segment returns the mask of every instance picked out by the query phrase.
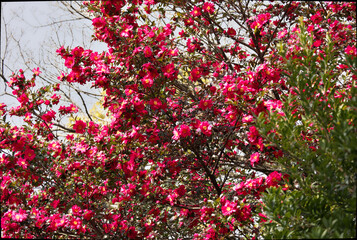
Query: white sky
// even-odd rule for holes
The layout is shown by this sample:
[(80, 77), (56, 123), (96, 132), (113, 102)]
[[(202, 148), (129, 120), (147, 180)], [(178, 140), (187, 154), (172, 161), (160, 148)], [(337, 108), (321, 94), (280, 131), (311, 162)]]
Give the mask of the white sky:
[[(107, 49), (106, 44), (98, 42), (91, 42), (92, 28), (91, 23), (88, 19), (66, 21), (77, 17), (72, 15), (58, 2), (52, 1), (45, 1), (43, 2), (9, 2), (1, 3), (1, 57), (4, 61), (4, 66), (3, 73), (8, 78), (11, 73), (20, 69), (25, 70), (25, 76), (32, 76), (32, 68), (39, 67), (43, 73), (49, 73), (49, 76), (53, 78), (59, 76), (59, 72), (66, 70), (60, 56), (57, 56), (56, 49), (62, 45), (72, 48), (76, 46), (81, 46), (85, 48), (100, 52)], [(0, 103), (5, 103), (10, 107), (18, 105), (17, 101), (9, 96), (4, 94), (5, 90), (10, 93), (10, 88), (5, 85), (2, 79), (0, 79)], [(90, 105), (94, 103), (87, 99)], [(55, 25), (52, 23), (61, 21)]]

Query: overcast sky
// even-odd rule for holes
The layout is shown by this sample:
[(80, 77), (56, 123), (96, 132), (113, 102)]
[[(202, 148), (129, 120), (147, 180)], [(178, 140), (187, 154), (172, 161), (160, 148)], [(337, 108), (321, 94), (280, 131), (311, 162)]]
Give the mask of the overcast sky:
[[(25, 76), (31, 76), (31, 70), (36, 67), (40, 67), (42, 72), (50, 73), (52, 78), (59, 76), (59, 72), (66, 70), (61, 59), (56, 53), (56, 49), (62, 45), (72, 48), (76, 46), (81, 46), (85, 48), (100, 52), (107, 49), (105, 44), (98, 42), (91, 42), (92, 29), (91, 22), (87, 19), (75, 20), (77, 17), (68, 12), (59, 2), (51, 1), (39, 2), (1, 2), (1, 59), (4, 60), (4, 66), (3, 73), (7, 78), (14, 71), (21, 69), (25, 70)], [(8, 96), (3, 94), (5, 91), (9, 92), (10, 90), (1, 79), (0, 84), (0, 102), (5, 103), (9, 106), (14, 106), (18, 105), (15, 100)]]
[[(58, 44), (70, 46), (71, 47), (79, 45), (96, 50), (104, 50), (105, 45), (96, 42), (90, 43), (92, 31), (91, 30), (91, 24), (89, 20), (73, 20), (75, 17), (65, 10), (58, 2), (52, 1), (46, 2), (11, 2), (1, 3), (2, 8), (1, 11), (2, 18), (1, 25), (1, 58), (5, 58), (8, 66), (16, 66), (21, 61), (16, 41), (18, 39), (21, 49), (34, 53), (26, 60), (31, 61), (39, 60), (40, 54), (44, 54), (44, 49), (52, 51), (53, 56), (56, 56), (55, 51)], [(6, 36), (11, 37), (7, 43)], [(4, 50), (7, 46), (7, 51)]]

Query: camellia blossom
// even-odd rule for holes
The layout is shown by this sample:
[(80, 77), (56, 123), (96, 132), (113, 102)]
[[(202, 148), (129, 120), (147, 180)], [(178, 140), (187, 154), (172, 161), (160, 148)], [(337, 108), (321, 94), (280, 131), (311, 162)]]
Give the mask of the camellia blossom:
[(173, 77), (174, 77), (175, 71), (176, 73), (175, 68), (173, 63), (167, 65), (163, 68), (164, 76), (170, 79)]
[(77, 205), (73, 205), (71, 209), (74, 216), (80, 216), (82, 212), (82, 209)]
[(231, 202), (227, 200), (224, 206), (222, 206), (222, 213), (224, 216), (228, 216), (235, 212), (236, 212), (237, 208), (236, 210), (237, 203), (233, 202)]
[(41, 116), (42, 120), (46, 121), (44, 122), (49, 122), (53, 120), (55, 117), (56, 112), (52, 110), (49, 110), (49, 111)]
[(280, 39), (284, 38), (287, 34), (287, 32), (288, 34), (287, 29), (285, 29), (281, 31), (278, 33), (278, 39)]
[(179, 126), (179, 130), (178, 131), (178, 126), (175, 127), (173, 133), (173, 137), (171, 137), (175, 140), (177, 140), (181, 138), (184, 138), (191, 135), (191, 132), (190, 127), (184, 124), (183, 124)]
[(214, 4), (213, 4), (209, 2), (205, 2), (203, 5), (203, 8), (202, 6), (203, 11), (209, 13), (209, 14), (213, 14), (215, 9), (214, 8)]
[(89, 123), (88, 129), (88, 133), (90, 134), (94, 134), (98, 133), (99, 129), (98, 130), (99, 125), (91, 121)]
[(74, 57), (67, 57), (65, 61), (65, 66), (69, 68), (72, 68), (74, 65), (75, 61)]
[(198, 80), (201, 76), (201, 72), (199, 68), (194, 68), (193, 70), (192, 68), (191, 75), (190, 73), (189, 79), (194, 82)]
[(268, 22), (271, 17), (270, 13), (265, 13), (267, 14), (261, 14), (255, 17), (255, 21), (252, 22), (250, 26), (251, 26), (252, 29), (255, 29), (257, 27), (258, 29), (262, 28), (263, 25)]
[(245, 123), (249, 123), (253, 121), (253, 116), (251, 115), (246, 115), (242, 118), (242, 122)]
[(314, 47), (319, 47), (322, 43), (322, 41), (320, 40), (316, 40), (313, 44)]
[(152, 87), (153, 83), (153, 79), (152, 79), (151, 75), (147, 74), (149, 75), (146, 75), (141, 81), (142, 83), (145, 88), (149, 88)]
[(35, 68), (33, 70), (34, 75), (39, 76), (40, 73), (42, 73), (39, 68), (39, 67)]
[(207, 121), (203, 121), (202, 123), (201, 121), (200, 128), (201, 131), (204, 135), (209, 136), (212, 134), (212, 127)]
[(27, 163), (26, 159), (20, 158), (17, 160), (17, 164), (21, 167), (25, 169), (27, 169), (28, 165), (28, 161)]
[(311, 20), (314, 24), (318, 24), (324, 19), (321, 17), (321, 13), (319, 12), (318, 11), (315, 15), (311, 16)]
[(125, 91), (124, 91), (127, 96), (129, 96), (133, 94), (134, 94), (135, 91), (134, 90), (130, 88), (126, 88)]
[(55, 226), (56, 228), (63, 227), (67, 222), (68, 221), (64, 218), (59, 218), (55, 219)]
[(79, 230), (77, 229), (81, 228), (82, 224), (82, 222), (79, 218), (75, 218), (70, 222), (71, 226), (71, 229), (75, 229)]
[(84, 211), (83, 218), (88, 221), (94, 216), (94, 212), (91, 210), (85, 209)]
[(30, 160), (30, 161), (34, 159), (36, 155), (34, 150), (28, 148), (24, 153), (25, 155), (25, 159)]
[(253, 143), (254, 142), (256, 141), (257, 137), (259, 134), (259, 133), (255, 126), (252, 126), (249, 128), (249, 132), (247, 133), (248, 137), (248, 140)]
[(19, 212), (13, 212), (11, 216), (13, 221), (19, 222), (23, 222), (27, 217), (29, 215), (25, 213), (27, 212), (22, 209), (20, 209)]
[(277, 109), (278, 110), (282, 108), (283, 106), (282, 102), (279, 100), (268, 100), (264, 102), (264, 106), (266, 106), (268, 110), (271, 110), (269, 111)]
[(150, 105), (153, 110), (157, 110), (161, 109), (163, 105), (159, 98), (153, 98), (155, 99), (151, 99), (149, 102)]
[(84, 121), (80, 120), (77, 120), (73, 126), (73, 130), (74, 129), (76, 133), (80, 133), (81, 134), (85, 132), (87, 125)]
[(144, 4), (149, 6), (155, 4), (155, 0), (145, 0), (144, 3)]
[(76, 48), (72, 49), (72, 52), (71, 52), (73, 56), (79, 58), (77, 57), (81, 57), (83, 52), (84, 52), (84, 49), (81, 47), (74, 47)]
[(281, 175), (282, 177), (281, 173), (278, 173), (277, 171), (273, 171), (275, 172), (270, 173), (268, 177), (266, 179), (266, 184), (269, 186), (276, 186), (279, 181), (281, 180)]
[(194, 5), (194, 9), (190, 12), (192, 16), (193, 16), (197, 17), (201, 15), (201, 9), (199, 7), (195, 6)]
[(178, 131), (178, 126), (176, 126), (173, 131), (173, 135), (172, 139), (177, 140), (179, 140), (180, 136), (179, 129)]
[(28, 103), (29, 99), (25, 93), (21, 94), (17, 99), (23, 106), (25, 104)]
[(255, 164), (259, 162), (259, 159), (260, 155), (257, 151), (256, 153), (253, 153), (250, 158), (250, 162), (253, 167), (254, 167)]
[(345, 50), (345, 53), (348, 55), (356, 56), (357, 55), (357, 51), (355, 46), (347, 46)]
[(180, 137), (184, 138), (190, 136), (191, 134), (191, 132), (189, 126), (186, 125), (184, 124), (180, 126)]
[(202, 109), (203, 110), (204, 110), (208, 109), (212, 107), (212, 100), (204, 100), (202, 99), (199, 104), (198, 107)]
[(103, 28), (106, 24), (106, 22), (104, 18), (102, 17), (96, 17), (98, 18), (94, 18), (92, 21), (92, 25), (96, 28), (99, 29)]
[(189, 19), (185, 19), (184, 22), (186, 26), (189, 26), (194, 24), (194, 22), (192, 18), (187, 18)]
[(232, 28), (228, 28), (226, 32), (227, 35), (231, 36), (235, 36), (236, 35), (236, 31)]
[(130, 37), (133, 27), (134, 26), (125, 24), (123, 27), (121, 33), (120, 31), (120, 36), (123, 37)]
[(152, 51), (150, 47), (148, 46), (146, 46), (143, 51), (145, 56), (146, 58), (147, 56), (147, 58), (152, 56)]
[(55, 210), (57, 208), (60, 202), (60, 200), (54, 200), (51, 204), (51, 205)]

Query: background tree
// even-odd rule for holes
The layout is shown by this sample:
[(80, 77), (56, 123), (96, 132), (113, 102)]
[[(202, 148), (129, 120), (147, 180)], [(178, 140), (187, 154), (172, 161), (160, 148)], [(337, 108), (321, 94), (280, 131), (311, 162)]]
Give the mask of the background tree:
[(266, 205), (266, 212), (273, 221), (267, 225), (267, 238), (342, 238), (356, 236), (356, 174), (357, 144), (356, 123), (357, 119), (356, 76), (356, 47), (341, 47), (335, 37), (337, 33), (332, 29), (318, 39), (313, 31), (309, 31), (302, 22), (300, 28), (294, 35), (295, 49), (281, 45), (280, 51), (284, 65), (287, 83), (293, 90), (284, 96), (284, 107), (281, 113), (273, 113), (268, 124), (262, 114), (260, 127), (271, 141), (286, 152), (286, 156), (278, 159), (284, 172), (289, 174), (289, 190), (283, 192), (281, 188), (269, 189), (263, 200)]
[[(3, 235), (13, 237), (113, 238), (210, 239), (259, 238), (262, 234), (268, 237), (326, 236), (321, 230), (326, 221), (332, 235), (353, 237), (355, 232), (346, 230), (356, 223), (350, 212), (356, 208), (335, 194), (329, 201), (328, 194), (337, 188), (347, 197), (355, 196), (354, 158), (355, 108), (353, 94), (355, 90), (355, 19), (353, 3), (216, 1), (148, 1), (94, 1), (83, 3), (93, 17), (94, 38), (107, 44), (108, 51), (99, 53), (79, 47), (71, 49), (62, 47), (57, 50), (69, 72), (61, 76), (61, 81), (79, 85), (88, 84), (103, 91), (103, 106), (108, 112), (109, 123), (76, 120), (64, 138), (54, 132), (55, 120), (74, 112), (73, 106), (60, 106), (57, 114), (52, 108), (61, 101), (53, 93), (61, 88), (57, 85), (34, 89), (35, 81), (40, 73), (35, 69), (32, 78), (26, 78), (22, 71), (12, 76), (9, 84), (21, 105), (10, 110), (1, 104), (3, 118), (0, 129), (2, 154), (1, 163), (2, 178), (1, 189)], [(12, 126), (5, 120), (8, 115), (22, 116), (28, 124), (22, 127)], [(293, 215), (300, 224), (292, 228), (281, 216), (285, 213)], [(325, 185), (321, 179), (332, 171), (337, 173), (330, 185)], [(328, 222), (337, 214), (350, 225), (345, 225)], [(299, 34), (299, 15), (309, 32)], [(287, 42), (288, 50), (278, 53), (278, 42)], [(291, 197), (307, 194), (291, 207)], [(319, 101), (321, 96), (328, 96), (330, 102)], [(319, 206), (322, 210), (314, 215), (314, 206)], [(317, 100), (311, 104), (308, 96), (315, 96)], [(341, 130), (345, 139), (336, 140)], [(334, 157), (342, 157), (342, 166)], [(348, 138), (351, 145), (341, 145)], [(332, 124), (326, 121), (332, 114)], [(345, 182), (334, 185), (344, 177)], [(346, 148), (350, 153), (341, 156)], [(301, 151), (301, 155), (296, 156), (295, 150)], [(282, 178), (289, 179), (285, 186)], [(262, 192), (268, 192), (262, 200)], [(313, 171), (324, 172), (321, 176)], [(317, 219), (325, 213), (326, 218)], [(295, 212), (301, 207), (301, 214)], [(294, 167), (288, 168), (290, 162)]]

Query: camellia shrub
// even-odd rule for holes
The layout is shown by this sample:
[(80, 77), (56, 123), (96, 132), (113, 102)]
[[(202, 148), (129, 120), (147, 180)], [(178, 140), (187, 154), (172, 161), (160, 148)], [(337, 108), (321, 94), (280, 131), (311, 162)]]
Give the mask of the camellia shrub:
[[(12, 75), (8, 83), (19, 103), (17, 107), (0, 106), (1, 236), (13, 238), (185, 239), (231, 239), (356, 237), (356, 120), (357, 107), (356, 80), (356, 4), (344, 2), (214, 1), (167, 1), (149, 0), (123, 1), (83, 2), (84, 11), (91, 12), (94, 31), (93, 39), (107, 44), (108, 50), (100, 53), (78, 47), (71, 49), (62, 47), (56, 51), (69, 71), (58, 77), (63, 81), (81, 88), (87, 83), (103, 92), (102, 106), (107, 113), (105, 121), (94, 121), (77, 115), (77, 106), (61, 102), (60, 85), (35, 86), (41, 71), (37, 67), (29, 78), (21, 69)], [(8, 120), (15, 116), (23, 119), (23, 126), (14, 126)]]

